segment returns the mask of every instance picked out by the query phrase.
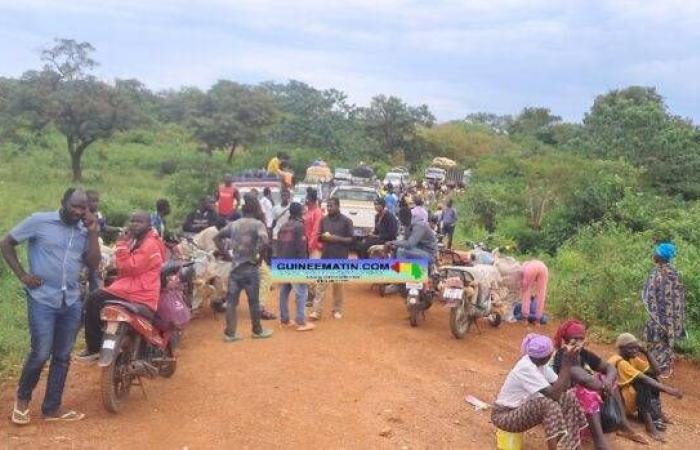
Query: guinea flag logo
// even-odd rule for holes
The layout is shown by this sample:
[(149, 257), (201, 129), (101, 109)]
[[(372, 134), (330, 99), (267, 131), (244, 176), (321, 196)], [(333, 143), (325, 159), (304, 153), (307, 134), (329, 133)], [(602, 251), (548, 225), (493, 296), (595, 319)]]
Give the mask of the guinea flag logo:
[(396, 261), (391, 267), (394, 272), (402, 274), (410, 274), (414, 279), (418, 280), (422, 278), (423, 272), (419, 264), (415, 263), (404, 263)]

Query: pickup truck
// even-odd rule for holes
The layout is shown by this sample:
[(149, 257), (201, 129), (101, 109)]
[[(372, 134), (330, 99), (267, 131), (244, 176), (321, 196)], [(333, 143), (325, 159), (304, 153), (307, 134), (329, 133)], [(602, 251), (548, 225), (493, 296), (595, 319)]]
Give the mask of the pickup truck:
[(360, 238), (367, 236), (374, 230), (374, 223), (376, 212), (374, 203), (380, 196), (379, 192), (374, 188), (365, 186), (347, 185), (342, 185), (335, 188), (331, 193), (330, 197), (339, 199), (341, 213), (353, 220), (354, 236)]
[(434, 167), (430, 167), (425, 170), (425, 177), (426, 181), (431, 182), (444, 182), (446, 178), (447, 173), (445, 169)]
[(239, 192), (242, 201), (244, 196), (255, 188), (258, 192), (258, 198), (262, 197), (264, 188), (269, 187), (271, 191), (272, 197), (274, 204), (279, 204), (281, 201), (282, 180), (278, 176), (270, 174), (255, 174), (248, 173), (234, 177), (233, 184)]

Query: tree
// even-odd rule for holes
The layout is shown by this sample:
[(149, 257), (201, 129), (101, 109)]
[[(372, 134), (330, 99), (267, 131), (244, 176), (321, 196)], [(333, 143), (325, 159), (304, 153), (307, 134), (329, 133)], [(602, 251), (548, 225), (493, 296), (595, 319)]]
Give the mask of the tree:
[(544, 143), (551, 144), (556, 144), (552, 132), (552, 127), (561, 122), (561, 117), (552, 114), (548, 108), (538, 107), (526, 107), (521, 112), (510, 124), (508, 127), (509, 134), (516, 135), (532, 136)]
[(348, 147), (348, 136), (352, 134), (356, 112), (356, 107), (347, 103), (347, 95), (339, 90), (333, 89), (319, 90), (299, 81), (291, 80), (287, 84), (265, 83), (263, 86), (270, 94), (282, 116), (270, 133), (271, 140), (304, 146), (327, 149), (339, 153)]
[(634, 86), (621, 90), (614, 90), (596, 98), (590, 112), (584, 117), (584, 128), (588, 141), (587, 150), (594, 156), (610, 159), (625, 158), (633, 164), (647, 169), (648, 177), (653, 185), (666, 193), (683, 195), (687, 199), (700, 198), (700, 184), (697, 180), (696, 174), (700, 171), (700, 132), (691, 122), (670, 114), (661, 96), (651, 87)]
[(42, 52), (42, 60), (46, 63), (42, 71), (28, 71), (21, 77), (20, 86), (13, 98), (9, 107), (14, 114), (21, 116), (32, 129), (39, 130), (52, 123), (66, 137), (67, 147), (71, 160), (71, 167), (74, 181), (82, 181), (82, 157), (87, 148), (97, 140), (110, 137), (115, 131), (126, 129), (138, 120), (139, 111), (134, 108), (134, 99), (144, 88), (132, 81), (116, 81), (115, 87), (101, 81), (86, 73), (98, 64), (88, 55), (95, 50), (90, 43), (58, 38), (55, 46)]
[(266, 91), (262, 88), (248, 86), (225, 80), (221, 80), (214, 85), (199, 101), (194, 113), (190, 118), (189, 123), (194, 132), (195, 137), (205, 145), (209, 153), (216, 149), (228, 151), (228, 163), (232, 162), (235, 150), (239, 146), (249, 146), (256, 141), (264, 129), (272, 124), (276, 118), (276, 112), (272, 100)]
[(435, 123), (435, 118), (430, 111), (427, 105), (421, 105), (417, 107), (409, 106), (397, 97), (387, 97), (382, 94), (373, 98), (369, 108), (364, 108), (361, 112), (368, 134), (379, 142), (383, 150), (390, 155), (396, 153), (403, 153), (407, 161), (417, 162), (420, 156), (417, 146), (419, 126), (430, 127)]

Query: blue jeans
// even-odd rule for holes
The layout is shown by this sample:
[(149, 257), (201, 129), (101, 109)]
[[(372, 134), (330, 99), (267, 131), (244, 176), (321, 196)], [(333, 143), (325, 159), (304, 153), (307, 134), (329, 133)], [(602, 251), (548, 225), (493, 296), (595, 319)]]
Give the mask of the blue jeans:
[(18, 400), (31, 401), (32, 393), (38, 382), (43, 368), (46, 362), (51, 359), (42, 411), (44, 415), (50, 415), (59, 410), (70, 363), (71, 352), (81, 323), (82, 305), (79, 300), (68, 306), (64, 305), (60, 308), (51, 307), (28, 299), (28, 310), (29, 328), (31, 336), (31, 350), (27, 358), (20, 377), (17, 395)]
[(281, 322), (288, 323), (290, 319), (289, 314), (289, 309), (288, 305), (289, 301), (289, 296), (292, 289), (294, 290), (296, 297), (296, 323), (301, 326), (305, 324), (305, 305), (308, 298), (308, 285), (299, 283), (286, 283), (280, 285), (279, 300), (279, 309)]

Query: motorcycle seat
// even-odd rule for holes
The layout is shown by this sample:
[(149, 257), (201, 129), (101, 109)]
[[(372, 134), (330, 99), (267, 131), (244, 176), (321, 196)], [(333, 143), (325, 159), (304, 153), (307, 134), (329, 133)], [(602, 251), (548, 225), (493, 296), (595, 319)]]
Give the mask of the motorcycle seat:
[(149, 320), (149, 321), (153, 321), (156, 313), (146, 306), (142, 304), (138, 303), (127, 302), (115, 299), (105, 300), (105, 305), (118, 305), (123, 307), (132, 313), (137, 314)]

